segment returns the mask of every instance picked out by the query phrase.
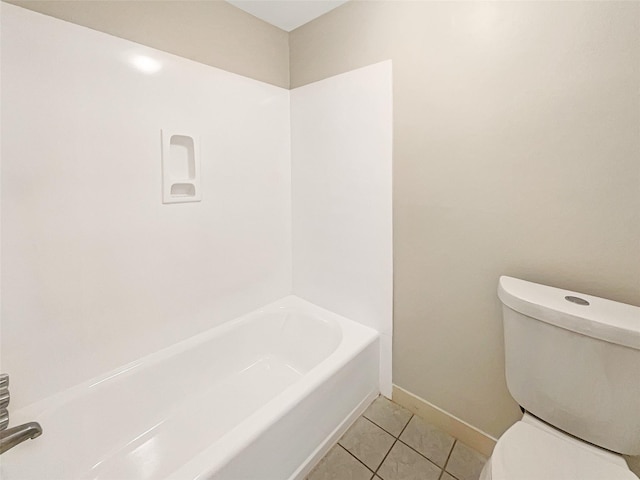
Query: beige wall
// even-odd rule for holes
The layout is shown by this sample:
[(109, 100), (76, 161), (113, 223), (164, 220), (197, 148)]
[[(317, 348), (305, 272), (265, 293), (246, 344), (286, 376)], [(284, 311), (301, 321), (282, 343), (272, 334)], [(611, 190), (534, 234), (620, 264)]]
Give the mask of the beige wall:
[(223, 1), (162, 1), (158, 0), (136, 1), (94, 1), (78, 0), (66, 1), (8, 0), (8, 2), (61, 19), (130, 40), (238, 74), (287, 88), (289, 84), (289, 66), (288, 33), (261, 20)]
[(505, 274), (640, 305), (640, 3), (588, 2), (351, 2), (290, 33), (291, 83), (294, 87), (391, 57), (394, 70), (394, 258), (395, 278), (394, 382), (492, 435), (499, 436), (520, 414), (507, 392), (504, 377), (501, 315), (496, 293), (497, 277)]

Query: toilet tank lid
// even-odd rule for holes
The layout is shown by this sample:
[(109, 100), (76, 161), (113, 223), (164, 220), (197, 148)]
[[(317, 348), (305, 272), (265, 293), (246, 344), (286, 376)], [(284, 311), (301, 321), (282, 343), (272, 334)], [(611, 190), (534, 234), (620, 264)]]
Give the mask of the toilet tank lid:
[[(503, 304), (520, 313), (559, 327), (594, 338), (640, 350), (640, 307), (629, 305), (597, 297), (530, 282), (503, 275), (499, 280), (498, 295)], [(580, 300), (569, 301), (566, 297), (578, 298)], [(584, 305), (580, 299), (589, 303)]]

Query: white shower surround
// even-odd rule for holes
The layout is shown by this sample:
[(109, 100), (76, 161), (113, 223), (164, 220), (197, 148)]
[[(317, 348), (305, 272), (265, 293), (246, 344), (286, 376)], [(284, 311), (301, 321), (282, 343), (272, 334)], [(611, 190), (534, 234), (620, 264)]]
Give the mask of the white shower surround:
[(391, 399), (392, 359), (393, 272), (392, 229), (392, 76), (391, 61), (385, 61), (292, 90), (291, 98), (293, 214), (293, 289), (296, 294), (328, 309), (373, 328), (381, 334), (381, 392)]
[[(12, 374), (12, 411), (28, 412), (33, 405), (64, 395), (86, 382), (215, 327), (220, 327), (254, 309), (293, 293), (333, 312), (375, 329), (379, 333), (380, 391), (391, 394), (392, 277), (391, 214), (391, 63), (387, 62), (359, 69), (292, 92), (3, 3), (2, 8), (2, 370)], [(160, 129), (193, 132), (201, 138), (202, 202), (164, 206), (161, 202), (161, 146)], [(291, 403), (302, 404), (304, 394)]]
[[(2, 2), (2, 371), (11, 374), (12, 409), (20, 408), (291, 294), (291, 230), (289, 92), (284, 90)], [(202, 201), (195, 203), (162, 205), (161, 134), (162, 129), (188, 132), (200, 136)], [(131, 60), (150, 58), (162, 68), (155, 73), (141, 72)]]

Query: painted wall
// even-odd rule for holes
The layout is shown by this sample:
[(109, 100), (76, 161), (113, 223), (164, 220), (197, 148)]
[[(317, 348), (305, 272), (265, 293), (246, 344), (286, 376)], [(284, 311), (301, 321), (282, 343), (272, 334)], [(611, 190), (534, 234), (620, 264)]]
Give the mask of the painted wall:
[(391, 398), (391, 360), (393, 281), (392, 220), (392, 65), (387, 61), (291, 90), (293, 239), (293, 288), (295, 294), (335, 312), (373, 328), (381, 333), (381, 392)]
[(520, 415), (507, 391), (504, 378), (501, 314), (496, 294), (497, 278), (504, 274), (640, 305), (640, 28), (640, 2), (351, 2), (290, 33), (291, 86), (296, 87), (375, 62), (392, 58), (394, 69), (394, 383), (496, 437)]
[(191, 59), (206, 64), (285, 88), (289, 87), (289, 68), (288, 33), (257, 18), (223, 1), (157, 1), (65, 0), (2, 0), (48, 15)]
[[(12, 408), (18, 408), (249, 311), (291, 292), (291, 229), (289, 91), (223, 71), (11, 5), (2, 4), (2, 370), (12, 374)], [(200, 133), (202, 202), (166, 205), (161, 203), (161, 128)], [(146, 75), (132, 66), (131, 59), (142, 54), (161, 63), (159, 72)]]

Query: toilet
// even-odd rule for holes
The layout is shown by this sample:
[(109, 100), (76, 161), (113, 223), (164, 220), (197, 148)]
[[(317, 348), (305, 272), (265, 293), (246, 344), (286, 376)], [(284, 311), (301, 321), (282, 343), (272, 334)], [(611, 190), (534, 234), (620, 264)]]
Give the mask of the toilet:
[(640, 455), (640, 308), (603, 299), (503, 276), (499, 279), (498, 295), (502, 303), (505, 341), (506, 380), (509, 391), (524, 411), (523, 418), (507, 430), (498, 441), (480, 476), (482, 480), (639, 480), (630, 470), (621, 454)]

